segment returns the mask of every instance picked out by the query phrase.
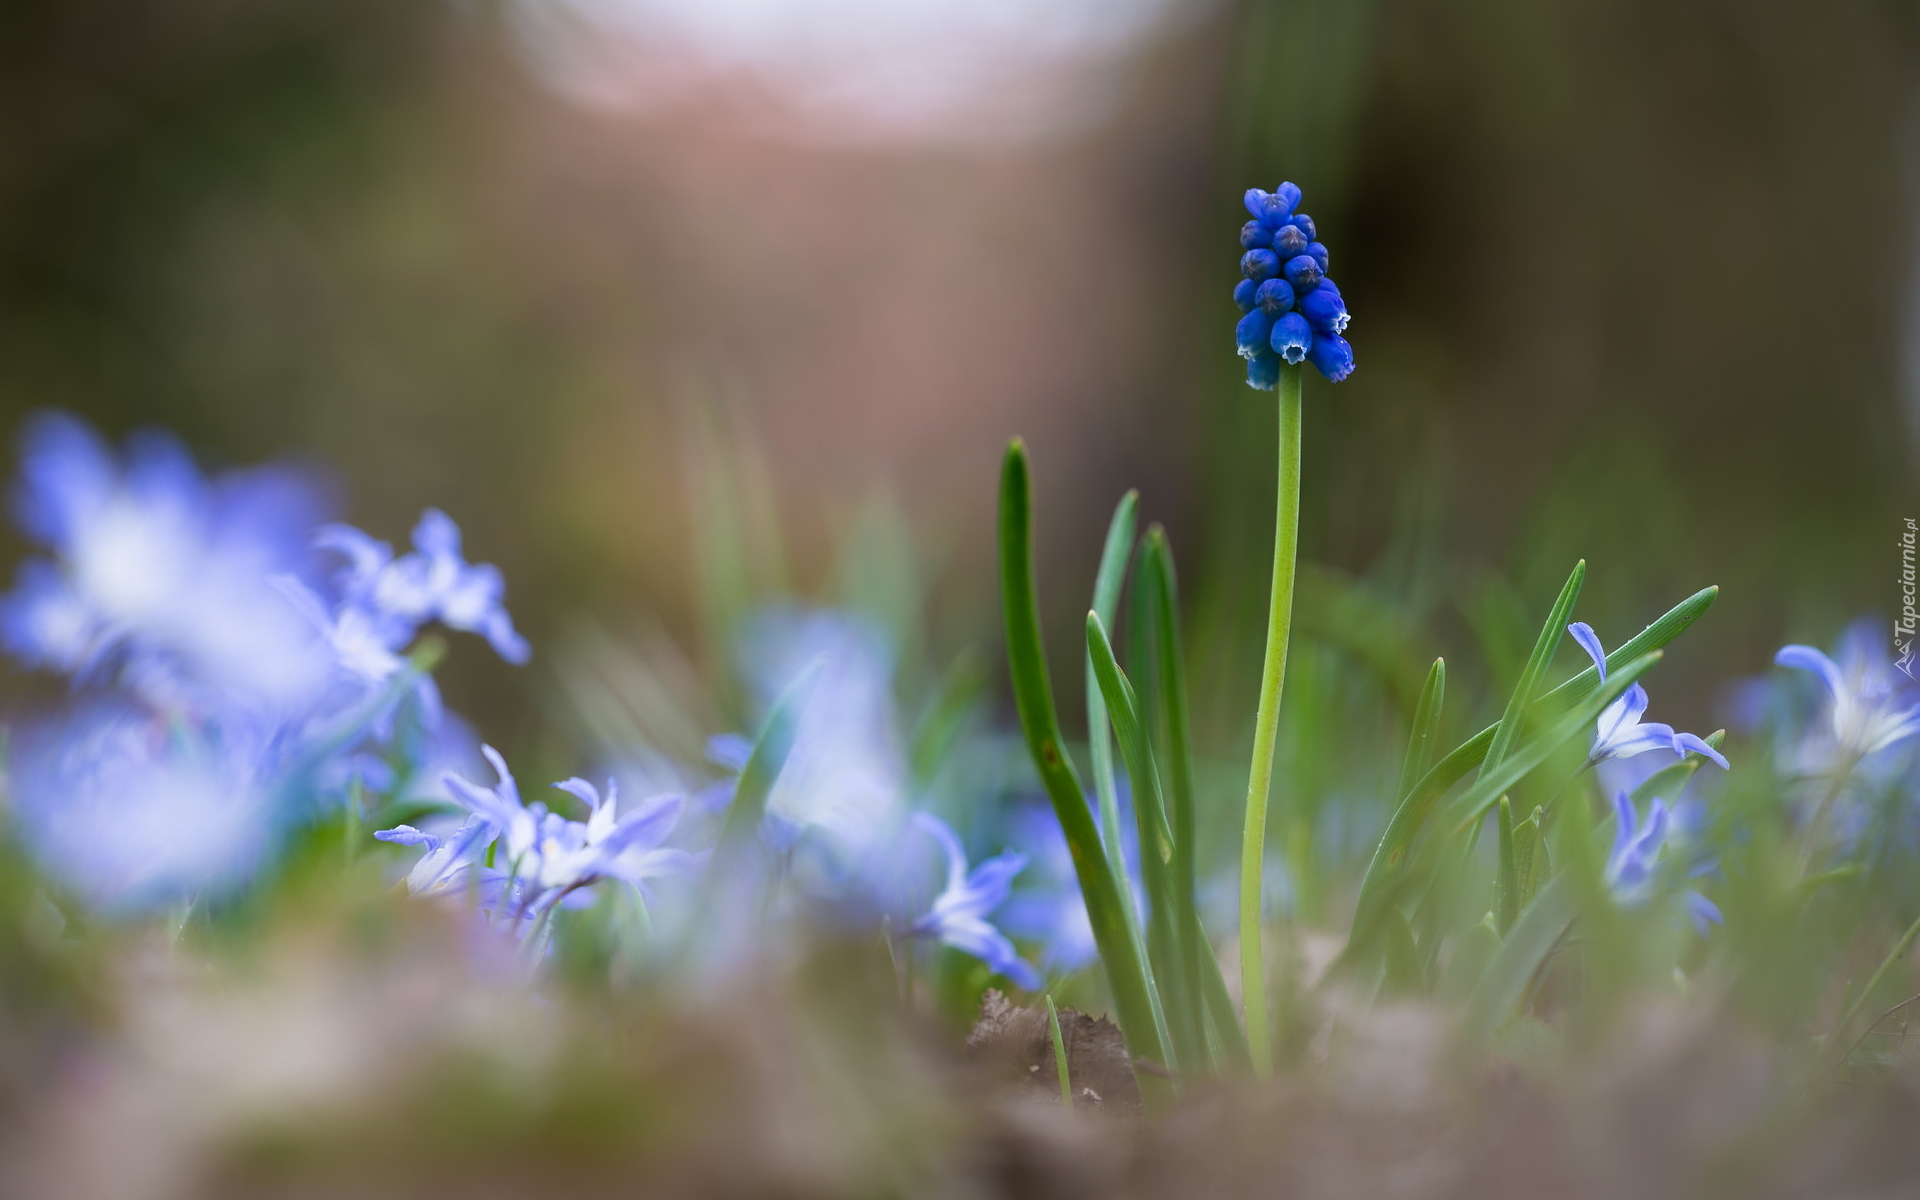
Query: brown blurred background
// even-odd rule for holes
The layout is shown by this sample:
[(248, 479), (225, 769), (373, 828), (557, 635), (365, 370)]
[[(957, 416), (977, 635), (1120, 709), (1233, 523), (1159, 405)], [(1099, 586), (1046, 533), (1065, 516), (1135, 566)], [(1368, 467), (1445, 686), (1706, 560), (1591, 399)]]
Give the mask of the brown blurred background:
[[(1010, 433), (1029, 437), (1038, 470), (1047, 595), (1065, 645), (1113, 499), (1133, 485), (1179, 546), (1211, 696), (1249, 712), (1271, 522), (1271, 402), (1239, 385), (1229, 334), (1242, 188), (1299, 181), (1353, 310), (1359, 371), (1342, 387), (1309, 381), (1305, 552), (1417, 612), (1445, 649), (1486, 605), (1543, 607), (1575, 556), (1591, 562), (1586, 612), (1612, 643), (1706, 582), (1726, 587), (1716, 613), (1675, 650), (1661, 714), (1687, 728), (1712, 722), (1716, 681), (1758, 670), (1785, 637), (1825, 638), (1855, 612), (1891, 613), (1901, 517), (1920, 515), (1914, 465), (1920, 442), (1920, 11), (1910, 4), (1797, 0), (1261, 0), (1104, 6), (521, 0), (13, 0), (0, 25), (0, 427), (41, 405), (73, 408), (116, 434), (142, 424), (177, 429), (210, 464), (299, 456), (335, 472), (348, 516), (395, 540), (428, 503), (462, 521), (473, 557), (501, 563), (519, 623), (544, 647), (578, 621), (699, 636), (697, 446), (741, 440), (768, 465), (749, 502), (777, 516), (786, 586), (813, 591), (853, 514), (878, 500), (905, 512), (937, 600), (929, 636), (942, 651), (994, 637), (991, 519), (998, 454)], [(540, 693), (478, 651), (455, 655), (448, 691), (495, 741), (527, 735)], [(723, 8), (745, 41), (711, 41)]]

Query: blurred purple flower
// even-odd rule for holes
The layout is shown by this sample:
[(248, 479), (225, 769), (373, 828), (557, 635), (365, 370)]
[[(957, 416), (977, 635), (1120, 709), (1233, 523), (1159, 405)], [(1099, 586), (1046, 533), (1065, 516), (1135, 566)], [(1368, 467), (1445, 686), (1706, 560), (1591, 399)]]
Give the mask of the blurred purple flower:
[(754, 619), (742, 644), (745, 672), (762, 706), (768, 708), (793, 679), (817, 664), (817, 670), (797, 719), (791, 753), (768, 798), (766, 833), (776, 843), (795, 852), (792, 865), (802, 888), (824, 895), (862, 894), (890, 908), (903, 899), (905, 886), (900, 849), (907, 812), (907, 758), (900, 738), (892, 686), (893, 654), (885, 635), (870, 623), (844, 612), (772, 610)]
[(1795, 644), (1783, 647), (1775, 656), (1776, 665), (1809, 672), (1818, 678), (1830, 696), (1829, 723), (1834, 747), (1844, 759), (1855, 762), (1920, 734), (1920, 690), (1893, 669), (1889, 659), (1861, 629), (1844, 636), (1841, 647), (1842, 662), (1837, 662), (1815, 647)]
[(246, 730), (193, 729), (119, 704), (86, 708), (55, 724), (27, 728), (16, 739), (10, 786), (12, 817), (26, 846), (50, 875), (97, 908), (124, 911), (225, 895), (251, 878), (273, 846), (280, 814), (272, 780), (262, 768), (268, 748), (251, 739)]
[(1043, 984), (1037, 970), (1021, 959), (1009, 938), (985, 919), (1007, 901), (1012, 880), (1026, 865), (1026, 855), (1011, 851), (984, 861), (969, 872), (966, 854), (957, 835), (942, 819), (927, 813), (914, 813), (912, 823), (939, 843), (948, 862), (945, 888), (934, 898), (927, 913), (908, 927), (907, 937), (929, 937), (982, 960), (996, 973), (1027, 989), (1036, 990)]
[(23, 562), (15, 591), (0, 602), (0, 643), (21, 662), (90, 680), (111, 675), (151, 700), (163, 704), (241, 702), (292, 711), (309, 702), (325, 681), (328, 655), (303, 620), (268, 581), (277, 574), (297, 571), (306, 554), (305, 539), (322, 508), (318, 487), (300, 473), (276, 466), (204, 479), (180, 444), (160, 434), (136, 434), (120, 457), (87, 425), (65, 414), (42, 414), (27, 423), (16, 509), (23, 530), (53, 557)]
[[(1663, 854), (1678, 831), (1665, 804), (1656, 798), (1650, 805), (1645, 823), (1640, 822), (1635, 808), (1627, 792), (1615, 794), (1616, 835), (1603, 877), (1616, 901), (1631, 908), (1646, 904), (1656, 893)], [(1709, 924), (1722, 924), (1722, 916), (1714, 904), (1698, 891), (1686, 890), (1683, 901), (1696, 928), (1704, 934)], [(1698, 876), (1710, 868), (1710, 863), (1696, 866), (1689, 874)]]

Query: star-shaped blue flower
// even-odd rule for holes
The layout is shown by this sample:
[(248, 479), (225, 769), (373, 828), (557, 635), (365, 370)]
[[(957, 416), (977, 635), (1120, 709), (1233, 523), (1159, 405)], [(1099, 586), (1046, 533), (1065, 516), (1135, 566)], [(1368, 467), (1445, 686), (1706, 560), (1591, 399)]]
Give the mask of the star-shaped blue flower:
[[(1669, 749), (1684, 759), (1688, 753), (1702, 754), (1723, 769), (1730, 767), (1725, 757), (1698, 735), (1676, 731), (1668, 724), (1641, 721), (1649, 705), (1649, 698), (1642, 685), (1635, 683), (1600, 714), (1588, 760), (1590, 766), (1612, 759), (1628, 758), (1653, 750)], [(1604, 682), (1607, 672), (1605, 652), (1595, 632), (1583, 621), (1568, 625), (1568, 632), (1594, 661), (1600, 680)]]
[(929, 937), (983, 960), (992, 970), (1028, 990), (1037, 990), (1041, 985), (1040, 974), (1020, 957), (1008, 937), (985, 919), (1007, 900), (1013, 878), (1026, 866), (1026, 855), (1011, 851), (984, 861), (969, 872), (965, 850), (952, 828), (939, 818), (927, 813), (914, 813), (913, 824), (938, 841), (948, 862), (945, 888), (934, 899), (928, 911), (906, 931), (909, 937)]

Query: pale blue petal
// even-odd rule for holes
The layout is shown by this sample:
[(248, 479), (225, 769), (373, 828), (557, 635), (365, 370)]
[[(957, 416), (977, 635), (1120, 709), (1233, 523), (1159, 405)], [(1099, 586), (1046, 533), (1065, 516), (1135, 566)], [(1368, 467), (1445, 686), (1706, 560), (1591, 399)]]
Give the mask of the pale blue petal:
[(1673, 740), (1674, 749), (1684, 757), (1688, 753), (1695, 753), (1705, 756), (1724, 770), (1730, 769), (1728, 761), (1722, 754), (1703, 739), (1691, 733), (1675, 733)]
[(1811, 672), (1818, 676), (1835, 698), (1843, 697), (1847, 690), (1844, 676), (1837, 664), (1823, 652), (1811, 646), (1794, 644), (1783, 647), (1777, 652), (1774, 660), (1777, 665)]
[(1593, 661), (1600, 681), (1605, 682), (1607, 675), (1606, 655), (1601, 643), (1591, 626), (1583, 622), (1573, 622), (1567, 628), (1568, 632)]

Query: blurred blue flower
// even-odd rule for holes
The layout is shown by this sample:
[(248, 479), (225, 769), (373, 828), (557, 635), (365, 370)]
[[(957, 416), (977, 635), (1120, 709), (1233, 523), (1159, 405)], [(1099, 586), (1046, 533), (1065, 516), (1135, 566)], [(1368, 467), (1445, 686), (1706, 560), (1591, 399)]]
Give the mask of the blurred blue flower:
[(1784, 646), (1775, 656), (1776, 665), (1809, 672), (1819, 679), (1829, 695), (1829, 725), (1833, 750), (1845, 761), (1856, 762), (1920, 734), (1920, 692), (1909, 679), (1895, 671), (1888, 656), (1878, 648), (1877, 640), (1863, 627), (1842, 638), (1840, 663), (1816, 648), (1800, 644)]
[[(1629, 796), (1625, 791), (1615, 794), (1616, 835), (1603, 876), (1613, 897), (1622, 904), (1633, 908), (1645, 904), (1656, 894), (1663, 853), (1674, 839), (1676, 828), (1664, 802), (1653, 800), (1643, 825)], [(1695, 927), (1704, 934), (1709, 924), (1720, 924), (1723, 917), (1715, 905), (1699, 892), (1688, 889), (1683, 900)], [(1698, 864), (1688, 873), (1694, 877), (1710, 869), (1712, 864)]]
[(22, 729), (15, 738), (9, 790), (12, 817), (24, 843), (50, 875), (95, 907), (120, 912), (223, 896), (248, 881), (272, 850), (282, 816), (272, 780), (263, 768), (269, 751), (245, 729), (192, 728), (121, 704), (99, 704), (49, 724)]
[[(1677, 731), (1667, 724), (1641, 721), (1649, 705), (1649, 698), (1642, 685), (1635, 683), (1602, 711), (1596, 723), (1596, 734), (1587, 760), (1591, 766), (1609, 760), (1629, 758), (1652, 750), (1670, 750), (1683, 759), (1690, 753), (1699, 753), (1726, 770), (1729, 763), (1722, 754), (1697, 735)], [(1583, 621), (1568, 625), (1568, 632), (1594, 662), (1601, 681), (1606, 679), (1606, 656), (1602, 645), (1592, 628)]]
[(793, 680), (812, 667), (817, 671), (801, 706), (787, 761), (768, 798), (766, 833), (775, 843), (794, 851), (792, 866), (800, 886), (824, 895), (862, 893), (890, 908), (904, 898), (900, 843), (905, 832), (908, 766), (893, 694), (893, 652), (885, 633), (868, 621), (844, 612), (777, 609), (762, 613), (749, 624), (742, 645), (744, 671), (762, 707), (768, 709)]
[(969, 872), (966, 854), (957, 835), (944, 821), (928, 813), (914, 813), (912, 823), (939, 843), (948, 861), (945, 888), (934, 898), (927, 913), (908, 927), (908, 937), (929, 937), (982, 960), (996, 973), (1029, 990), (1037, 990), (1042, 982), (1037, 970), (1020, 958), (1009, 938), (985, 919), (1007, 900), (1013, 878), (1026, 866), (1026, 856), (1018, 852), (1007, 852), (983, 862)]
[[(1012, 844), (1028, 854), (1033, 869), (1026, 873), (1022, 890), (1014, 894), (1002, 910), (1000, 925), (1014, 936), (1039, 942), (1044, 967), (1070, 972), (1091, 964), (1098, 952), (1072, 857), (1058, 819), (1049, 805), (1022, 805), (1010, 818), (1008, 831)], [(1131, 793), (1123, 778), (1117, 782), (1122, 851), (1136, 906), (1145, 894), (1139, 870), (1137, 829), (1131, 817)], [(1098, 829), (1101, 815), (1089, 799), (1089, 807)]]
[(54, 413), (28, 421), (16, 508), (23, 529), (48, 554), (22, 562), (14, 591), (0, 601), (0, 645), (26, 664), (68, 674), (83, 697), (68, 719), (27, 727), (17, 736), (13, 816), (24, 841), (51, 874), (99, 907), (130, 908), (222, 895), (253, 875), (292, 826), (335, 803), (418, 785), (418, 777), (466, 736), (455, 721), (442, 738), (438, 692), (428, 676), (417, 680), (412, 707), (380, 691), (405, 665), (400, 653), (425, 619), (480, 632), (512, 659), (526, 651), (501, 606), (498, 570), (465, 564), (451, 520), (431, 511), (416, 532), (416, 552), (396, 561), (386, 547), (347, 526), (326, 526), (317, 539), (349, 560), (334, 585), (315, 588), (314, 534), (323, 511), (320, 489), (302, 474), (276, 467), (203, 476), (177, 442), (157, 434), (135, 435), (118, 454), (80, 420)]
[[(1326, 275), (1330, 258), (1310, 216), (1296, 211), (1301, 189), (1285, 182), (1275, 193), (1249, 188), (1244, 203), (1255, 219), (1242, 228), (1242, 280), (1236, 285), (1235, 301), (1245, 316), (1235, 329), (1238, 352), (1248, 359), (1248, 386), (1268, 391), (1277, 385), (1281, 366), (1310, 362), (1328, 381), (1341, 382), (1351, 374), (1354, 365), (1352, 347), (1342, 336), (1350, 320), (1338, 287)], [(1258, 336), (1264, 328), (1268, 340), (1263, 348)], [(1262, 313), (1270, 324), (1250, 319)]]
[(199, 705), (235, 701), (290, 711), (308, 703), (326, 679), (327, 654), (306, 624), (269, 581), (277, 574), (298, 571), (306, 556), (306, 537), (323, 508), (318, 487), (302, 474), (276, 467), (203, 478), (179, 443), (156, 433), (135, 435), (120, 457), (87, 425), (65, 414), (41, 414), (27, 423), (16, 509), (22, 529), (53, 557), (23, 562), (14, 591), (0, 602), (0, 643), (22, 663), (71, 675), (81, 681), (115, 680), (158, 703)]
[(320, 528), (314, 544), (344, 556), (347, 564), (336, 576), (342, 610), (358, 613), (373, 635), (389, 649), (403, 648), (425, 623), (436, 620), (450, 628), (483, 636), (503, 659), (517, 665), (527, 662), (531, 648), (515, 630), (504, 605), (504, 583), (498, 568), (490, 564), (470, 564), (463, 558), (461, 533), (456, 523), (440, 509), (427, 508), (412, 533), (414, 552), (395, 558), (390, 546), (351, 526), (336, 524)]

